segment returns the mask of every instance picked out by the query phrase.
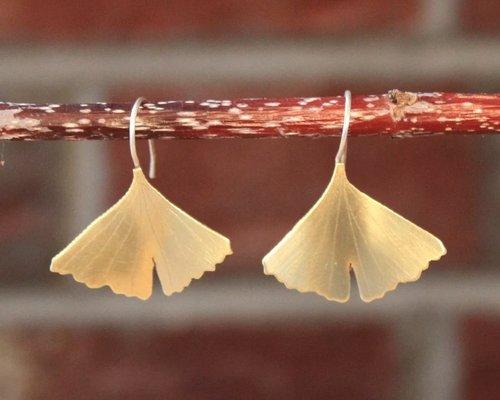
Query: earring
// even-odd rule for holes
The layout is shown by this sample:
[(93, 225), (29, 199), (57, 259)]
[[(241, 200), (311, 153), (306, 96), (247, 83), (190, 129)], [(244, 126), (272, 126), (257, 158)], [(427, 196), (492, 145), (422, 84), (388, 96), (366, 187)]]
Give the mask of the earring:
[[(215, 265), (222, 262), (226, 256), (232, 254), (229, 239), (217, 233), (196, 220), (171, 203), (148, 182), (141, 169), (135, 146), (135, 127), (138, 110), (144, 99), (139, 97), (133, 105), (130, 116), (129, 129), (130, 150), (134, 165), (132, 184), (124, 196), (113, 206), (93, 222), (61, 252), (52, 259), (50, 270), (62, 274), (72, 274), (75, 280), (84, 283), (91, 288), (97, 288), (108, 285), (114, 293), (137, 297), (144, 300), (150, 297), (152, 292), (153, 270), (155, 266), (164, 294), (169, 295), (181, 291), (190, 284), (191, 280), (200, 278), (205, 271), (215, 271)], [(154, 176), (155, 156), (153, 142), (149, 140), (150, 158), (150, 177)]]
[(446, 253), (445, 247), (439, 239), (358, 190), (348, 181), (345, 170), (347, 139), (350, 115), (351, 99), (350, 91), (345, 91), (345, 109), (343, 129), (334, 172), (330, 182), (323, 194), (313, 207), (273, 249), (263, 258), (264, 274), (273, 275), (288, 288), (304, 292), (315, 292), (331, 301), (346, 302), (350, 297), (350, 269), (353, 269), (358, 285), (361, 299), (366, 302), (383, 297), (386, 292), (395, 289), (398, 283), (416, 281), (432, 260), (437, 260)]

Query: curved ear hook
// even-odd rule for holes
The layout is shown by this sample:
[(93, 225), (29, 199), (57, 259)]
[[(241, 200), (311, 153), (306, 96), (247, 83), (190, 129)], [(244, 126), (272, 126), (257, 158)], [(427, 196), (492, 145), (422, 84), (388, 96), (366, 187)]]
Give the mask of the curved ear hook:
[[(134, 103), (131, 110), (129, 124), (129, 142), (131, 155), (135, 168), (140, 168), (140, 164), (139, 159), (137, 154), (136, 145), (135, 134), (136, 122), (138, 111), (141, 105), (145, 100), (143, 97), (139, 97)], [(150, 156), (150, 162), (149, 175), (150, 179), (154, 179), (156, 176), (156, 153), (153, 139), (148, 139), (148, 144)]]
[(347, 145), (347, 139), (350, 121), (351, 105), (351, 92), (347, 89), (344, 94), (345, 100), (345, 105), (344, 118), (342, 130), (341, 139), (338, 151), (335, 159), (336, 163), (345, 163), (346, 159)]

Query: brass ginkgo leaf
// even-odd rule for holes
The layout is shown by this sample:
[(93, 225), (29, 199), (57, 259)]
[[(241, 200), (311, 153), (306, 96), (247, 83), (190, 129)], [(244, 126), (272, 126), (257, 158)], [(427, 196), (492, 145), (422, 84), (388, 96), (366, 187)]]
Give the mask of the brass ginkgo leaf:
[(350, 269), (353, 269), (359, 287), (360, 297), (367, 302), (383, 297), (386, 292), (395, 289), (398, 283), (416, 281), (432, 260), (436, 260), (447, 253), (443, 243), (433, 235), (397, 214), (360, 191), (348, 181), (345, 170), (345, 164), (338, 162), (336, 166), (333, 176), (326, 190), (314, 206), (293, 228), (263, 260), (265, 274), (273, 275), (287, 287), (303, 292), (315, 292), (329, 299), (344, 302), (348, 300), (350, 293)]
[(62, 251), (53, 258), (50, 269), (54, 272), (73, 275), (74, 279), (85, 284), (91, 288), (97, 288), (107, 285), (116, 293), (146, 299), (152, 294), (153, 270), (155, 266), (165, 295), (169, 295), (183, 290), (194, 279), (200, 278), (205, 271), (215, 271), (215, 265), (222, 262), (227, 255), (232, 254), (229, 240), (196, 220), (171, 203), (148, 182), (140, 168), (134, 168), (133, 173), (133, 181), (128, 191), (118, 202), (92, 223)]

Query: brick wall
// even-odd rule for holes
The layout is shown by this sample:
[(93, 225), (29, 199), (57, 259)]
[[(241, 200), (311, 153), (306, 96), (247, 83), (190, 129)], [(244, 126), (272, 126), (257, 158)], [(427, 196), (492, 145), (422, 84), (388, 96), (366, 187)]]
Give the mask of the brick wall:
[(465, 320), (462, 331), (462, 335), (464, 343), (464, 363), (466, 366), (464, 383), (467, 399), (474, 400), (478, 399), (485, 400), (493, 400), (498, 398), (498, 385), (500, 373), (500, 349), (498, 345), (500, 342), (500, 319), (491, 315), (485, 314), (470, 317)]
[[(387, 399), (393, 388), (393, 359), (390, 334), (382, 327), (375, 324), (347, 324), (342, 327), (321, 324), (309, 327), (280, 325), (249, 328), (227, 327), (196, 327), (171, 333), (160, 330), (138, 330), (134, 335), (115, 329), (77, 329), (59, 328), (18, 332), (16, 342), (29, 359), (25, 369), (35, 378), (28, 389), (33, 399), (138, 399), (218, 399), (222, 398), (257, 399), (279, 398), (298, 399), (310, 398), (329, 399), (334, 392), (339, 398), (362, 399)], [(382, 362), (386, 367), (378, 368)]]
[[(129, 40), (148, 40), (190, 38), (223, 38), (292, 35), (299, 37), (306, 35), (350, 35), (356, 33), (406, 35), (419, 30), (428, 5), (424, 0), (413, 0), (402, 2), (395, 0), (319, 0), (315, 1), (299, 0), (248, 1), (218, 0), (203, 2), (196, 0), (150, 1), (147, 6), (130, 0), (112, 1), (96, 0), (90, 6), (85, 3), (48, 0), (41, 3), (35, 0), (3, 0), (0, 18), (0, 38), (8, 42), (25, 40), (43, 42), (93, 40), (122, 42)], [(472, 33), (498, 34), (498, 19), (500, 12), (498, 2), (491, 0), (469, 0), (463, 1), (446, 0), (442, 2), (457, 4), (457, 30)]]
[[(498, 305), (483, 313), (482, 301), (468, 302), (469, 294), (447, 296), (429, 306), (426, 296), (460, 284), (481, 292), (484, 286), (467, 286), (473, 277), (492, 275), (491, 297), (498, 278), (498, 182), (498, 140), (436, 137), (411, 140), (368, 138), (349, 141), (349, 175), (359, 188), (441, 237), (448, 247), (448, 256), (425, 273), (421, 281), (401, 288), (380, 306), (393, 316), (391, 322), (375, 306), (330, 304), (338, 312), (315, 322), (305, 319), (310, 309), (298, 307), (292, 323), (278, 315), (262, 324), (215, 323), (198, 316), (189, 328), (172, 326), (152, 328), (133, 321), (123, 328), (87, 312), (84, 323), (61, 323), (59, 315), (69, 311), (46, 300), (59, 290), (95, 302), (94, 294), (66, 278), (49, 274), (49, 259), (94, 217), (117, 200), (129, 185), (131, 164), (127, 142), (102, 143), (84, 147), (81, 143), (6, 144), (7, 165), (0, 173), (0, 399), (213, 399), (224, 398), (259, 399), (361, 399), (492, 400), (498, 398), (499, 345)], [(61, 102), (112, 100), (131, 101), (139, 95), (155, 98), (219, 98), (267, 96), (316, 96), (340, 93), (347, 88), (359, 93), (384, 92), (395, 87), (411, 90), (500, 91), (500, 77), (494, 63), (488, 65), (478, 56), (472, 71), (460, 69), (470, 46), (499, 42), (499, 2), (486, 0), (400, 1), (391, 0), (151, 1), (146, 6), (136, 1), (69, 2), (65, 1), (0, 0), (0, 53), (4, 61), (21, 49), (40, 55), (37, 79), (22, 81), (25, 65), (0, 63), (0, 73), (14, 77), (7, 100)], [(235, 254), (206, 279), (208, 287), (214, 282), (225, 282), (223, 288), (261, 276), (261, 258), (320, 195), (330, 175), (338, 140), (158, 142), (158, 189), (182, 208), (231, 238)], [(337, 44), (357, 55), (366, 43), (380, 43), (381, 65), (405, 65), (417, 49), (433, 60), (436, 49), (457, 46), (457, 54), (428, 72), (425, 62), (418, 63), (423, 72), (410, 75), (402, 68), (382, 77), (368, 70), (359, 80), (332, 69), (330, 78), (317, 80), (304, 71), (300, 77), (282, 81), (263, 75), (253, 79), (239, 79), (237, 65), (230, 80), (169, 80), (170, 70), (135, 81), (125, 73), (106, 77), (107, 87), (91, 71), (100, 71), (100, 57), (90, 60), (80, 82), (49, 77), (48, 64), (60, 55), (60, 45), (77, 49), (107, 46), (109, 53), (135, 46), (154, 46), (167, 43), (186, 52), (191, 44), (203, 44), (200, 56), (233, 43), (242, 49), (256, 43), (272, 50), (285, 42)], [(17, 323), (30, 301), (37, 304), (35, 319), (44, 325)], [(275, 294), (259, 303), (263, 310), (286, 300)], [(286, 73), (287, 65), (270, 66), (264, 52), (260, 63)], [(417, 294), (402, 306), (398, 301), (401, 292)], [(416, 314), (420, 317), (422, 329), (408, 329)], [(445, 344), (456, 341), (456, 361)], [(236, 297), (229, 292), (223, 299), (223, 309)], [(92, 174), (100, 176), (94, 188), (87, 183)], [(416, 338), (400, 339), (400, 332), (411, 332)], [(187, 314), (203, 305), (188, 303)], [(108, 303), (93, 302), (96, 313)], [(451, 331), (436, 345), (441, 330)], [(146, 147), (141, 144), (142, 159), (146, 160)], [(176, 300), (166, 299), (166, 310)], [(5, 323), (1, 316), (14, 315)], [(83, 312), (75, 306), (69, 313)], [(130, 54), (143, 54), (135, 47)], [(72, 60), (61, 59), (70, 68)]]
[(263, 0), (249, 1), (218, 0), (203, 2), (197, 0), (151, 1), (147, 6), (133, 1), (94, 1), (91, 6), (85, 3), (48, 0), (42, 4), (35, 0), (3, 0), (0, 35), (8, 40), (14, 37), (19, 40), (56, 41), (102, 40), (107, 41), (139, 40), (194, 37), (199, 38), (230, 38), (234, 35), (248, 37), (270, 35), (339, 34), (346, 34), (358, 31), (370, 32), (407, 31), (411, 28), (418, 13), (419, 6), (416, 0), (401, 2), (395, 0), (387, 1), (358, 0), (354, 1), (342, 0), (331, 1), (281, 0), (267, 1)]
[(500, 17), (500, 2), (493, 0), (469, 0), (463, 2), (460, 12), (460, 22), (463, 27), (463, 30), (470, 34), (481, 34), (497, 36), (499, 33), (499, 26), (498, 21)]

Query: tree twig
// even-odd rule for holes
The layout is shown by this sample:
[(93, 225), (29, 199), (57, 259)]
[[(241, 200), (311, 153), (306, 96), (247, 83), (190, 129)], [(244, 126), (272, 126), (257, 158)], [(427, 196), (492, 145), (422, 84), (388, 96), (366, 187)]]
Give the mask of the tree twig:
[[(137, 122), (137, 138), (176, 138), (185, 139), (323, 137), (340, 135), (344, 109), (344, 96), (331, 97), (221, 100), (189, 101), (163, 101), (144, 103), (139, 112)], [(358, 95), (353, 97), (350, 130), (352, 136), (378, 135), (402, 137), (448, 134), (486, 135), (500, 133), (500, 94), (420, 93), (413, 93), (394, 90), (382, 95)], [(0, 103), (0, 140), (48, 140), (127, 139), (131, 103), (58, 104)]]

